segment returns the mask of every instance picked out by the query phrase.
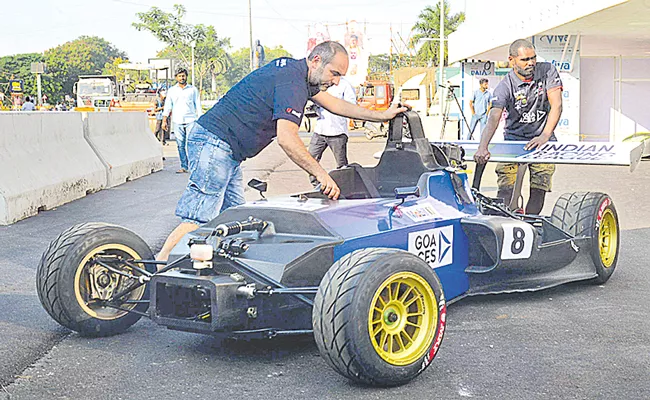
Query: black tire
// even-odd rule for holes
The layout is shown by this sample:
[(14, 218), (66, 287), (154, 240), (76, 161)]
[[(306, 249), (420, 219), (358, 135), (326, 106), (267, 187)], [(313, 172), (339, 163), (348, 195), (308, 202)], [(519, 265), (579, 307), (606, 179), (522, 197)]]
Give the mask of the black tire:
[[(88, 259), (95, 254), (111, 254), (129, 258), (152, 259), (153, 255), (148, 245), (136, 234), (122, 227), (99, 223), (87, 223), (74, 226), (65, 231), (52, 241), (42, 256), (37, 271), (37, 290), (41, 303), (52, 318), (62, 325), (85, 336), (108, 336), (123, 332), (140, 319), (140, 315), (127, 311), (122, 311), (85, 302), (84, 299), (89, 296), (90, 286), (94, 287), (96, 292), (105, 291), (103, 295), (109, 298), (118, 291), (134, 284), (133, 279), (121, 277), (100, 266), (94, 265)], [(148, 286), (144, 284), (129, 295), (128, 300), (147, 300), (149, 295)], [(146, 312), (148, 303), (127, 304), (125, 309)], [(137, 276), (141, 274), (127, 266), (118, 264), (121, 270)], [(148, 272), (155, 272), (155, 265), (146, 265)], [(96, 269), (92, 272), (94, 281), (90, 281), (91, 268)]]
[(615, 270), (618, 258), (620, 238), (618, 216), (613, 202), (609, 196), (603, 193), (594, 192), (581, 193), (581, 192), (563, 194), (557, 201), (553, 209), (550, 222), (576, 237), (586, 236), (591, 238), (591, 247), (590, 254), (596, 269), (597, 276), (593, 282), (600, 284), (605, 283), (611, 276)]
[[(342, 375), (356, 382), (379, 386), (394, 386), (404, 384), (412, 380), (426, 368), (435, 356), (443, 339), (446, 321), (446, 305), (441, 285), (433, 269), (416, 255), (397, 249), (371, 248), (355, 251), (343, 257), (334, 264), (323, 278), (314, 301), (312, 320), (315, 339), (321, 355), (329, 365)], [(394, 308), (394, 302), (406, 306), (402, 313)], [(405, 315), (409, 312), (421, 312), (420, 317)], [(374, 306), (383, 303), (382, 311)], [(398, 334), (392, 336), (388, 335), (391, 331)], [(420, 328), (412, 328), (416, 324), (420, 324)], [(396, 299), (391, 300), (391, 291)]]

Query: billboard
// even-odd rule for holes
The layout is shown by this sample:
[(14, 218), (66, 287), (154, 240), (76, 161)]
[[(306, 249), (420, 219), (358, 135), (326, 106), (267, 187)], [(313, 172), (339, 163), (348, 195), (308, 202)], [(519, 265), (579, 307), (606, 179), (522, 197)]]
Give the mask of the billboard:
[(306, 55), (308, 56), (315, 46), (325, 41), (331, 40), (336, 41), (344, 46), (348, 52), (349, 64), (346, 77), (353, 86), (359, 86), (366, 80), (368, 68), (369, 53), (364, 46), (364, 42), (368, 39), (362, 25), (353, 20), (343, 24), (339, 24), (329, 25), (321, 23), (312, 24), (308, 28), (307, 51)]
[(9, 89), (10, 93), (15, 94), (19, 94), (23, 93), (23, 81), (21, 80), (10, 80), (9, 83)]

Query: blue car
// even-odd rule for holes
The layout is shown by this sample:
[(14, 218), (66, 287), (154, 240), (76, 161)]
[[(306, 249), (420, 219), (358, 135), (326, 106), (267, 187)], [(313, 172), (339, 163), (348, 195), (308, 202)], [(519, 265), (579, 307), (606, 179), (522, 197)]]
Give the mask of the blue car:
[(560, 196), (550, 216), (515, 214), (499, 200), (488, 198), (471, 186), (464, 171), (464, 149), (456, 144), (433, 144), (426, 140), (418, 114), (409, 111), (391, 121), (385, 149), (376, 167), (368, 168), (353, 164), (330, 173), (341, 189), (340, 200), (330, 200), (317, 190), (265, 200), (266, 183), (253, 180), (248, 184), (260, 191), (262, 199), (228, 210), (189, 235), (175, 248), (168, 262), (156, 262), (148, 245), (134, 233), (117, 226), (93, 223), (72, 227), (53, 241), (43, 255), (37, 274), (38, 295), (47, 312), (60, 324), (85, 336), (103, 336), (121, 333), (144, 316), (171, 329), (238, 338), (270, 338), (281, 335), (313, 333), (322, 358), (344, 377), (367, 385), (392, 386), (407, 383), (427, 368), (440, 348), (446, 328), (446, 308), (449, 303), (473, 295), (539, 290), (572, 281), (587, 280), (601, 284), (607, 281), (616, 267), (619, 249), (618, 215), (610, 197), (601, 193), (573, 193)]

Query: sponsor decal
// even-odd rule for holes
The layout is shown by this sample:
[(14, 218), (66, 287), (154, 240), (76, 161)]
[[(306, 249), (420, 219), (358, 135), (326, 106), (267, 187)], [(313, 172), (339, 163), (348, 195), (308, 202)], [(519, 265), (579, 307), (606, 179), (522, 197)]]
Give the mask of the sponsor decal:
[(287, 60), (285, 59), (280, 59), (276, 60), (276, 66), (279, 67), (285, 67), (287, 63)]
[(446, 303), (443, 295), (441, 297), (439, 308), (439, 312), (440, 320), (439, 329), (435, 338), (434, 343), (429, 352), (425, 355), (418, 373), (422, 372), (431, 362), (433, 360), (439, 349), (443, 338), (446, 326)]
[(519, 121), (520, 123), (527, 124), (534, 123), (538, 121), (540, 121), (544, 119), (546, 115), (546, 111), (540, 110), (534, 111), (536, 110), (532, 110), (523, 114), (522, 115)]
[[(557, 70), (561, 72), (566, 72), (571, 71), (571, 63), (567, 61), (561, 62), (560, 62), (556, 60), (551, 60), (551, 64), (556, 67)], [(555, 78), (555, 82), (559, 82), (559, 78)]]
[(528, 103), (527, 102), (526, 93), (523, 91), (519, 91), (514, 94), (515, 103), (515, 107), (518, 111), (519, 110), (524, 106)]
[(606, 208), (612, 203), (610, 198), (608, 196), (601, 204), (598, 211), (596, 223), (596, 230), (599, 230), (602, 219)]
[(539, 41), (545, 42), (549, 44), (557, 43), (564, 44), (569, 40), (569, 35), (543, 35), (539, 37)]
[(302, 114), (293, 109), (289, 107), (285, 109), (286, 113), (291, 114), (297, 117), (297, 118), (301, 118)]
[(403, 214), (409, 217), (415, 222), (437, 218), (440, 216), (431, 205), (427, 204), (425, 205), (419, 205), (401, 208)]
[(576, 144), (546, 143), (539, 149), (531, 153), (518, 157), (519, 160), (534, 160), (538, 159), (555, 160), (573, 160), (602, 161), (611, 159), (616, 157), (615, 145), (611, 144), (584, 144), (580, 145)]
[(428, 263), (431, 268), (437, 268), (452, 264), (453, 260), (453, 238), (454, 232), (453, 225), (449, 225), (444, 227), (409, 233), (408, 238), (408, 251), (416, 255)]

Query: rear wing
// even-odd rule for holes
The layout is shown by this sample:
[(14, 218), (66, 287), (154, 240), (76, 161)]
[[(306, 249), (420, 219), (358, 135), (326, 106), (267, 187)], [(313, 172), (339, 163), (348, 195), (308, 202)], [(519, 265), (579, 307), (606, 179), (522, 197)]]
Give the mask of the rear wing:
[[(506, 141), (490, 143), (488, 148), (490, 152), (490, 162), (537, 163), (564, 164), (609, 165), (618, 166), (629, 166), (632, 173), (638, 165), (644, 152), (644, 142), (549, 142), (534, 150), (524, 150), (527, 141)], [(465, 151), (464, 160), (473, 162), (473, 157), (478, 148), (479, 141), (452, 141), (444, 143), (452, 143), (460, 145)], [(435, 144), (443, 142), (432, 142)]]

